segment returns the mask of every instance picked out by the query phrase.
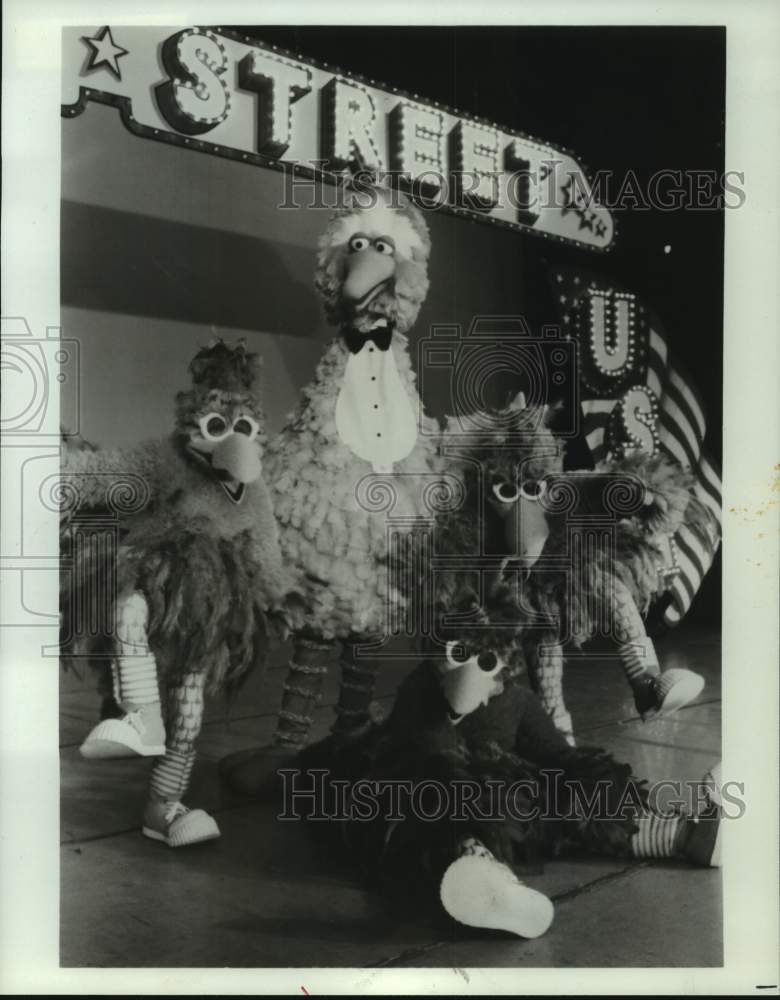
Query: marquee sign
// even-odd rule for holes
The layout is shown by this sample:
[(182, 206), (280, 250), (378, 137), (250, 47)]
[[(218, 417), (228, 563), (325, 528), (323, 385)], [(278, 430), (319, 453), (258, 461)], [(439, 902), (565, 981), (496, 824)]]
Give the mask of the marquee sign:
[(570, 152), (451, 109), (283, 51), (223, 28), (106, 26), (63, 31), (63, 117), (70, 118), (83, 113), (90, 101), (116, 106), (126, 127), (141, 136), (260, 166), (294, 170), (296, 177), (314, 177), (331, 183), (360, 169), (373, 171), (410, 191), (420, 203), (596, 250), (608, 250), (614, 238), (614, 223), (609, 211), (595, 203), (585, 172)]

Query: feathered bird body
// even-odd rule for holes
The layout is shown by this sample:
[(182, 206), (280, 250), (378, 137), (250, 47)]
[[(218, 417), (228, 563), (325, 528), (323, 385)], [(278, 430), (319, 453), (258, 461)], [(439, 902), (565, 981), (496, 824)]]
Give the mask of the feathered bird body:
[[(388, 530), (401, 531), (419, 516), (430, 516), (422, 497), (440, 465), (437, 458), (438, 423), (424, 415), (405, 335), (415, 319), (428, 288), (427, 261), (430, 250), (429, 232), (420, 212), (406, 200), (379, 189), (332, 217), (320, 243), (315, 282), (330, 322), (341, 327), (342, 334), (328, 345), (311, 384), (303, 389), (301, 403), (267, 451), (267, 477), (280, 530), (282, 550), (306, 596), (307, 611), (303, 625), (324, 640), (384, 631), (387, 603), (403, 599), (387, 585)], [(392, 386), (379, 407), (370, 392), (362, 399), (360, 385), (355, 388), (355, 371), (365, 376), (367, 390), (379, 379), (392, 377)], [(374, 463), (371, 442), (376, 441), (377, 457), (402, 421), (407, 431), (397, 455)], [(377, 331), (388, 339), (390, 346), (371, 355), (379, 367), (370, 369), (367, 351), (375, 351), (368, 339)], [(345, 386), (356, 393), (356, 401), (344, 406)], [(363, 425), (377, 418), (368, 435)]]
[[(179, 423), (173, 436), (123, 450), (64, 450), (63, 471), (72, 486), (72, 509), (67, 511), (63, 553), (74, 563), (64, 577), (63, 608), (65, 622), (78, 603), (105, 600), (106, 563), (97, 538), (86, 544), (74, 544), (67, 526), (84, 513), (111, 509), (111, 496), (119, 487), (136, 495), (125, 497), (105, 526), (116, 529), (118, 551), (108, 571), (114, 574), (113, 595), (117, 602), (137, 591), (143, 595), (149, 608), (148, 642), (167, 681), (174, 683), (182, 672), (203, 672), (212, 691), (238, 679), (254, 664), (261, 661), (267, 634), (266, 613), (281, 606), (292, 585), (292, 576), (283, 564), (270, 494), (262, 477), (242, 484), (239, 503), (225, 487), (226, 474), (210, 464), (210, 455), (187, 446), (213, 434), (197, 424), (224, 418), (224, 428), (261, 415), (227, 379), (220, 380), (227, 389), (215, 393), (212, 385), (179, 396)], [(95, 638), (81, 634), (65, 653), (87, 655), (96, 650)], [(240, 442), (247, 450), (259, 448), (256, 426)], [(110, 608), (106, 631), (113, 627)]]
[[(602, 462), (593, 473), (569, 474), (568, 479), (576, 488), (578, 501), (563, 517), (549, 514), (550, 533), (544, 551), (545, 557), (570, 559), (571, 539), (567, 524), (576, 519), (585, 526), (591, 520), (614, 518), (614, 528), (610, 544), (592, 549), (588, 558), (577, 563), (576, 571), (551, 572), (549, 565), (531, 572), (524, 587), (528, 603), (541, 612), (559, 620), (575, 644), (580, 644), (598, 633), (604, 622), (604, 607), (613, 597), (615, 579), (626, 588), (638, 609), (644, 614), (664, 594), (665, 584), (662, 572), (670, 539), (682, 524), (704, 524), (709, 514), (692, 492), (693, 478), (689, 471), (663, 456), (638, 452)], [(634, 491), (639, 501), (634, 510), (620, 517), (603, 505), (604, 490), (611, 483)]]
[[(383, 630), (387, 600), (401, 601), (401, 594), (388, 592), (388, 519), (399, 519), (395, 528), (430, 513), (423, 501), (424, 490), (440, 466), (437, 456), (438, 423), (422, 415), (422, 430), (411, 453), (395, 465), (391, 475), (374, 474), (371, 465), (357, 455), (338, 437), (335, 420), (337, 398), (349, 353), (340, 337), (331, 343), (319, 364), (314, 381), (303, 390), (303, 401), (292, 419), (269, 446), (265, 467), (279, 528), (283, 557), (295, 572), (298, 587), (306, 594), (307, 615), (306, 624), (324, 638), (344, 637), (356, 632), (369, 633)], [(396, 333), (390, 348), (410, 404), (419, 415), (422, 409), (404, 336)]]
[(641, 617), (671, 584), (665, 572), (672, 537), (682, 524), (700, 526), (710, 516), (694, 494), (691, 473), (664, 457), (635, 452), (613, 457), (594, 471), (572, 472), (562, 470), (561, 447), (545, 424), (549, 413), (543, 409), (516, 405), (494, 416), (494, 430), (485, 419), (486, 436), (467, 445), (463, 478), (465, 502), (439, 520), (437, 540), (462, 553), (484, 552), (501, 557), (498, 577), (513, 581), (517, 596), (517, 636), (532, 684), (556, 724), (573, 741), (572, 721), (565, 707), (562, 682), (564, 646), (608, 637), (613, 641), (632, 691), (640, 715), (675, 709), (696, 697), (704, 681), (688, 670), (676, 669), (661, 677), (659, 664)]

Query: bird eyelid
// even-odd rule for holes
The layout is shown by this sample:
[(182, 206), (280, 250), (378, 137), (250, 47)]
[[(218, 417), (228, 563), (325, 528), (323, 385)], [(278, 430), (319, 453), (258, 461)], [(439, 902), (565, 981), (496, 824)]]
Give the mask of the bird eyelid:
[(505, 504), (515, 503), (518, 499), (520, 495), (520, 489), (516, 483), (505, 480), (495, 480), (492, 486), (493, 494), (500, 503)]
[(471, 657), (471, 652), (465, 644), (459, 641), (450, 640), (446, 643), (445, 652), (447, 665), (444, 670), (452, 670), (461, 668)]
[(366, 234), (361, 232), (357, 232), (351, 236), (348, 242), (348, 247), (351, 252), (359, 252), (367, 248), (371, 242)]
[[(255, 438), (259, 430), (259, 424), (253, 417), (247, 414), (242, 414), (233, 421), (232, 429), (235, 433), (244, 434), (251, 440)], [(242, 424), (247, 426), (241, 427)]]
[(202, 435), (207, 440), (218, 440), (226, 436), (233, 431), (223, 415), (216, 412), (212, 411), (199, 418), (198, 425)]
[[(376, 238), (373, 242), (373, 245), (376, 250), (381, 253), (387, 253), (391, 255), (395, 253), (395, 243), (391, 237), (384, 236)], [(387, 251), (381, 248), (383, 244), (387, 249)]]

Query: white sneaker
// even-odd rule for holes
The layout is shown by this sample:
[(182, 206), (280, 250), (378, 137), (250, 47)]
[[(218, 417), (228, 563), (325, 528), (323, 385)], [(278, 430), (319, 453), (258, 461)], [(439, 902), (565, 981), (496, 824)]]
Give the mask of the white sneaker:
[(703, 677), (689, 670), (680, 668), (672, 668), (659, 675), (656, 679), (656, 685), (659, 701), (657, 712), (659, 716), (672, 714), (692, 701), (701, 694), (705, 684)]
[(523, 884), (506, 865), (489, 855), (466, 854), (460, 857), (448, 867), (442, 879), (440, 890), (441, 902), (447, 913), (457, 921), (468, 926), (508, 931), (524, 938), (537, 938), (547, 931), (554, 917), (554, 906), (547, 897)]
[(219, 838), (220, 832), (216, 822), (208, 813), (201, 809), (190, 810), (179, 801), (149, 801), (145, 809), (142, 830), (143, 835), (172, 847), (186, 846)]
[(80, 748), (81, 755), (89, 759), (112, 759), (135, 755), (146, 756), (156, 756), (165, 754), (165, 732), (158, 703), (129, 712), (121, 718), (103, 720), (91, 731)]

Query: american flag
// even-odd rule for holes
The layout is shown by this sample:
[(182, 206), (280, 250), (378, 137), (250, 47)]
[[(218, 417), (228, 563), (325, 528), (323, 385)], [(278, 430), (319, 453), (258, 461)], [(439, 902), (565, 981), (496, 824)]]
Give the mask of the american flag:
[[(720, 473), (715, 463), (705, 450), (706, 412), (694, 383), (672, 354), (660, 322), (637, 298), (616, 284), (580, 271), (575, 273), (553, 272), (552, 281), (565, 332), (578, 341), (584, 434), (595, 464), (608, 458), (614, 442), (610, 439), (617, 405), (627, 388), (644, 385), (657, 408), (656, 429), (653, 446), (695, 473), (694, 493), (708, 514), (695, 523), (684, 523), (669, 542), (666, 588), (668, 599), (662, 616), (670, 627), (682, 621), (712, 564), (720, 543), (722, 510)], [(595, 315), (610, 350), (617, 351), (619, 338), (631, 338), (633, 358), (623, 371), (604, 376), (594, 364), (591, 347)], [(599, 310), (593, 309), (595, 299)]]

